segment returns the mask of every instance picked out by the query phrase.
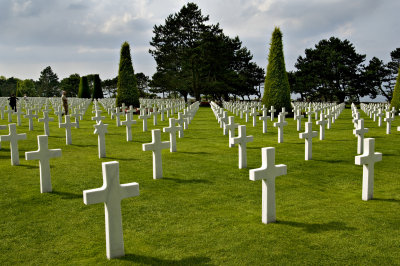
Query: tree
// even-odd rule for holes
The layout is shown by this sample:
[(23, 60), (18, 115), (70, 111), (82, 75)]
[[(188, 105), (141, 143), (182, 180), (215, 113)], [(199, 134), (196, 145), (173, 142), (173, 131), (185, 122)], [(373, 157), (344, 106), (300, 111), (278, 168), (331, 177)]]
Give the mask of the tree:
[(363, 90), (360, 96), (364, 96), (368, 95), (372, 98), (374, 98), (378, 95), (382, 95), (390, 102), (392, 95), (392, 91), (385, 89), (384, 83), (389, 82), (388, 76), (391, 72), (383, 62), (383, 61), (377, 58), (378, 57), (373, 57), (369, 62), (369, 63), (364, 69), (361, 76), (363, 84)]
[(319, 100), (344, 102), (346, 96), (351, 97), (368, 94), (368, 91), (365, 91), (363, 82), (360, 82), (363, 69), (362, 63), (366, 56), (361, 54), (357, 54), (353, 45), (347, 40), (342, 41), (334, 36), (327, 40), (325, 39), (316, 44), (314, 49), (305, 49), (305, 57), (300, 56), (295, 65), (299, 73), (296, 73), (296, 78), (299, 78), (299, 82), (304, 82), (301, 86), (307, 90), (314, 99), (318, 98)]
[(38, 93), (40, 96), (47, 97), (51, 97), (60, 95), (59, 83), (57, 74), (55, 74), (52, 70), (50, 66), (48, 66), (42, 71), (37, 85), (38, 89)]
[(396, 110), (397, 112), (400, 108), (400, 68), (399, 66), (398, 73), (395, 88), (394, 87), (393, 95), (391, 103), (391, 108), (393, 108), (393, 106)]
[(118, 76), (112, 79), (107, 79), (103, 81), (102, 82), (102, 90), (106, 97), (112, 97), (114, 98), (116, 96), (118, 80)]
[(264, 87), (264, 94), (262, 102), (268, 109), (271, 105), (278, 110), (284, 107), (287, 111), (291, 110), (290, 93), (290, 88), (287, 74), (285, 66), (283, 50), (282, 38), (282, 34), (279, 28), (276, 26), (272, 34), (271, 42), (268, 59), (268, 63)]
[(76, 73), (74, 74), (72, 74), (68, 77), (61, 80), (60, 84), (60, 88), (62, 91), (66, 91), (67, 95), (67, 97), (75, 97), (78, 95), (79, 89), (80, 79), (80, 75)]
[(137, 86), (139, 91), (139, 97), (146, 97), (147, 95), (146, 90), (148, 89), (149, 83), (149, 77), (144, 74), (145, 73), (140, 72), (135, 74), (137, 82)]
[(24, 80), (20, 80), (17, 82), (16, 97), (20, 97), (25, 95), (32, 97), (38, 96), (37, 93), (35, 86), (35, 82), (31, 79), (28, 79)]
[(82, 76), (80, 79), (78, 95), (78, 98), (91, 98), (91, 95), (88, 83), (88, 80), (86, 76)]
[(128, 43), (124, 42), (121, 48), (119, 70), (117, 88), (117, 106), (121, 106), (123, 102), (127, 106), (139, 107), (140, 103), (139, 102), (139, 92), (137, 86), (137, 81), (135, 76), (131, 58), (130, 48)]
[(16, 89), (17, 83), (19, 80), (19, 79), (12, 77), (8, 78), (8, 79), (3, 76), (0, 79), (0, 95), (7, 96), (11, 96), (11, 94), (16, 93)]
[(95, 73), (93, 83), (93, 87), (92, 100), (97, 99), (99, 99), (104, 98), (102, 89), (101, 85), (101, 81), (99, 75)]

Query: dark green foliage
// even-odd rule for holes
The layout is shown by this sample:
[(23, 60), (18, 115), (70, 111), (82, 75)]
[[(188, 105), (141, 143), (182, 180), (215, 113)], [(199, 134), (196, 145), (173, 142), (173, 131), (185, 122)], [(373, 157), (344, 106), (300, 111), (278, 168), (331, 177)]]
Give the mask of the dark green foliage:
[(0, 79), (0, 94), (4, 96), (10, 96), (13, 92), (14, 94), (16, 93), (16, 89), (17, 83), (19, 80), (19, 79), (12, 77), (8, 78), (8, 79), (3, 76), (1, 76)]
[(30, 97), (34, 97), (38, 96), (37, 93), (35, 86), (35, 82), (31, 79), (27, 79), (25, 80), (20, 80), (17, 82), (16, 97), (20, 97), (25, 95), (23, 94), (25, 94)]
[(118, 76), (112, 79), (107, 79), (103, 81), (102, 82), (102, 91), (103, 89), (106, 94), (106, 97), (110, 97), (114, 98), (116, 97), (117, 87), (118, 80)]
[(131, 58), (130, 47), (128, 43), (124, 42), (121, 48), (119, 70), (118, 74), (117, 93), (117, 106), (121, 106), (123, 102), (127, 106), (139, 107), (139, 92), (137, 86), (137, 81), (135, 76)]
[(80, 78), (79, 89), (78, 94), (78, 98), (91, 98), (91, 95), (88, 83), (88, 80), (86, 76), (84, 76)]
[(397, 80), (396, 78), (396, 84), (394, 88), (393, 95), (391, 103), (391, 108), (394, 107), (395, 107), (396, 111), (399, 111), (400, 107), (400, 67), (398, 70)]
[(76, 73), (74, 74), (72, 74), (68, 77), (61, 80), (60, 84), (60, 88), (62, 91), (66, 91), (67, 95), (67, 97), (75, 97), (78, 95), (79, 89), (80, 79), (80, 75)]
[(93, 87), (92, 100), (97, 99), (99, 99), (104, 98), (102, 89), (101, 85), (101, 81), (99, 75), (95, 73), (93, 83)]
[(277, 26), (272, 34), (272, 36), (268, 59), (267, 73), (266, 74), (264, 89), (264, 94), (262, 102), (267, 107), (273, 106), (276, 110), (280, 111), (283, 106), (287, 111), (291, 110), (290, 95), (290, 88), (287, 73), (285, 67), (282, 39), (282, 34), (279, 28)]
[(47, 66), (41, 73), (39, 80), (37, 84), (38, 90), (38, 94), (43, 97), (48, 97), (59, 96), (61, 92), (59, 86), (58, 76), (52, 70), (50, 66)]

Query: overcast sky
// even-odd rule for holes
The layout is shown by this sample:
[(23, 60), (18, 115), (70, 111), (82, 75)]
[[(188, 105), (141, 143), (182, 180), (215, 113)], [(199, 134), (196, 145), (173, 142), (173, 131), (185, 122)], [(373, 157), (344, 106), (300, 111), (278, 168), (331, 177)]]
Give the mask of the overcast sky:
[[(148, 51), (154, 25), (163, 24), (166, 17), (170, 14), (178, 12), (187, 1), (169, 0), (0, 0), (0, 76), (38, 79), (42, 70), (49, 65), (60, 79), (75, 73), (82, 75), (98, 73), (103, 80), (117, 76), (121, 44), (126, 40), (130, 43), (135, 72), (142, 72), (150, 76), (155, 72), (155, 61)], [(318, 41), (334, 36), (348, 40), (353, 43), (358, 53), (367, 54), (367, 60), (375, 56), (387, 63), (390, 59), (390, 52), (400, 46), (400, 25), (399, 20), (400, 0), (202, 0), (195, 1), (204, 14), (210, 16), (210, 23), (214, 24), (218, 22), (226, 34), (232, 37), (237, 35), (254, 56), (254, 61), (261, 67), (266, 68), (270, 38), (274, 27), (278, 25), (283, 33), (285, 60), (287, 70), (292, 70), (299, 55), (303, 55), (306, 48), (312, 48)]]

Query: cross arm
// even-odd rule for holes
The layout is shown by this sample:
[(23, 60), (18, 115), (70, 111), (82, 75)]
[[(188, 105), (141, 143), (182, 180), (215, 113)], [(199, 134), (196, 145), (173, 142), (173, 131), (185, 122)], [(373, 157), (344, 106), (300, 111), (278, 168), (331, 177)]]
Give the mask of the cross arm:
[(120, 198), (122, 199), (130, 197), (139, 196), (139, 184), (135, 182), (131, 182), (133, 183), (123, 184), (121, 184), (120, 187)]
[(106, 202), (107, 194), (105, 190), (107, 189), (102, 187), (100, 188), (92, 189), (83, 191), (83, 200), (85, 205), (95, 204), (99, 203)]

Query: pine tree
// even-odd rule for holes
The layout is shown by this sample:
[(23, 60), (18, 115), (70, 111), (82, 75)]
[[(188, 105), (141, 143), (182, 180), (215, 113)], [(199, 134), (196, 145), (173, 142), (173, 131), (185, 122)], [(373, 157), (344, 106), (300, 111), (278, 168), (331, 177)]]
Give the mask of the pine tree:
[(395, 85), (391, 102), (391, 108), (394, 107), (395, 107), (396, 111), (398, 112), (400, 108), (400, 68), (399, 68), (397, 77), (396, 81), (396, 85)]
[(262, 102), (267, 107), (274, 106), (274, 108), (280, 112), (282, 107), (286, 107), (285, 108), (288, 113), (291, 109), (290, 94), (290, 87), (287, 74), (285, 67), (282, 39), (282, 34), (279, 28), (275, 26), (275, 29), (272, 35), (268, 59), (268, 63), (266, 76), (265, 80), (264, 91)]
[(91, 98), (91, 95), (89, 87), (87, 78), (86, 76), (82, 76), (80, 79), (78, 95), (78, 98)]
[(135, 76), (131, 58), (129, 43), (125, 42), (122, 45), (120, 55), (120, 60), (118, 77), (117, 90), (117, 106), (121, 106), (123, 102), (127, 106), (139, 107), (139, 92), (137, 86), (137, 81)]
[(92, 100), (97, 99), (104, 98), (101, 85), (101, 81), (98, 74), (97, 74), (95, 75), (94, 76), (93, 87)]

